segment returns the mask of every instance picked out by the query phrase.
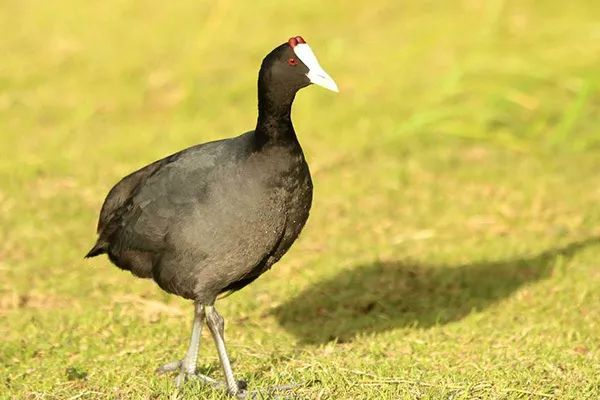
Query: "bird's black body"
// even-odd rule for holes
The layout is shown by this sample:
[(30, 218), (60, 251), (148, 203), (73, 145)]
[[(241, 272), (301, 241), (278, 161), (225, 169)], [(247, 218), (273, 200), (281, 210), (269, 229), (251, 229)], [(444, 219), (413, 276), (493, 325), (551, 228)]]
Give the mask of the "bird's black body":
[(259, 75), (259, 115), (256, 129), (237, 137), (194, 146), (155, 162), (127, 176), (111, 189), (101, 210), (98, 226), (99, 239), (87, 256), (106, 253), (114, 264), (140, 277), (152, 278), (166, 291), (205, 304), (212, 304), (219, 293), (240, 289), (257, 278), (283, 256), (298, 236), (308, 217), (312, 198), (312, 184), (309, 170), (290, 119), (291, 107), (296, 91), (309, 84), (305, 75), (307, 68), (303, 64), (288, 70), (286, 60), (294, 54), (287, 43), (276, 48), (264, 59)]

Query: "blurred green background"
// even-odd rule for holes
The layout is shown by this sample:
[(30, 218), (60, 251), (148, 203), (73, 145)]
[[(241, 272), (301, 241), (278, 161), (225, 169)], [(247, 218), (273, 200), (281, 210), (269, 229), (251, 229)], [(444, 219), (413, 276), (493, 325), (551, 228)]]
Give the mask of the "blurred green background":
[[(97, 213), (108, 190), (123, 175), (187, 146), (252, 130), (256, 117), (256, 77), (261, 60), (271, 49), (294, 35), (302, 34), (342, 90), (338, 96), (313, 86), (301, 92), (295, 103), (293, 120), (313, 173), (315, 196), (310, 221), (292, 251), (273, 269), (249, 287), (219, 303), (236, 373), (268, 398), (266, 387), (292, 382), (291, 398), (528, 399), (532, 398), (597, 399), (600, 395), (600, 272), (600, 184), (600, 1), (329, 1), (274, 2), (105, 0), (101, 2), (4, 0), (0, 4), (0, 331), (0, 399), (166, 399), (176, 393), (171, 377), (153, 375), (157, 366), (184, 354), (192, 312), (192, 305), (111, 266), (105, 258), (84, 261), (82, 257), (93, 244)], [(207, 335), (200, 356), (201, 372), (220, 377), (217, 356)], [(181, 398), (223, 398), (223, 394), (191, 381), (180, 393)]]

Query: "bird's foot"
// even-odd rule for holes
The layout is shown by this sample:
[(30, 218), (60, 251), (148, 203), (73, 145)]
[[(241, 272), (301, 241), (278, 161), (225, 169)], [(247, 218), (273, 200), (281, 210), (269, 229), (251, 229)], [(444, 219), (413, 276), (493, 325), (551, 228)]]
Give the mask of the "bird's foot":
[(247, 391), (247, 383), (242, 380), (237, 381), (237, 388), (228, 388), (226, 383), (222, 382), (203, 374), (195, 372), (187, 371), (182, 367), (183, 363), (181, 360), (170, 362), (156, 369), (157, 374), (166, 374), (166, 373), (179, 371), (178, 375), (175, 379), (175, 383), (177, 387), (180, 387), (186, 379), (195, 379), (212, 386), (217, 389), (226, 390), (231, 395), (241, 399), (247, 399), (248, 392)]
[(180, 372), (175, 379), (175, 383), (176, 387), (180, 387), (186, 379), (199, 379), (207, 383), (212, 384), (217, 381), (209, 377), (201, 374), (197, 374), (192, 368), (186, 368), (183, 360), (176, 360), (168, 363), (156, 369), (157, 374), (164, 374), (172, 372)]
[(160, 374), (164, 374), (170, 372), (176, 371), (181, 369), (182, 362), (183, 361), (180, 360), (176, 361), (170, 362), (156, 369), (156, 373)]
[(228, 388), (227, 384), (202, 374), (197, 373), (188, 377), (191, 379), (196, 379), (201, 381), (212, 386), (216, 389), (222, 390), (226, 391), (229, 395), (238, 399), (244, 399), (255, 398), (248, 396), (249, 392), (247, 390), (247, 383), (242, 380), (237, 380), (237, 388)]
[(230, 395), (238, 399), (251, 400), (265, 399), (266, 398), (280, 400), (288, 400), (297, 398), (291, 392), (300, 385), (294, 384), (282, 385), (278, 385), (265, 388), (259, 388), (248, 391), (246, 382), (238, 380), (239, 392), (233, 396), (231, 391), (227, 391)]

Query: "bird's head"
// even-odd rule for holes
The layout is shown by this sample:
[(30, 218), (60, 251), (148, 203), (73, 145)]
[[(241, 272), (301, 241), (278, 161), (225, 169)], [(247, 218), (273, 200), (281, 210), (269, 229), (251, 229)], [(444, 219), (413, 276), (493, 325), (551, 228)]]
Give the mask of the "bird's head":
[(267, 55), (263, 61), (261, 68), (259, 80), (263, 80), (272, 88), (288, 89), (294, 92), (311, 84), (315, 84), (335, 92), (339, 91), (337, 86), (333, 79), (328, 75), (320, 65), (315, 55), (310, 47), (301, 36), (295, 36), (276, 48)]

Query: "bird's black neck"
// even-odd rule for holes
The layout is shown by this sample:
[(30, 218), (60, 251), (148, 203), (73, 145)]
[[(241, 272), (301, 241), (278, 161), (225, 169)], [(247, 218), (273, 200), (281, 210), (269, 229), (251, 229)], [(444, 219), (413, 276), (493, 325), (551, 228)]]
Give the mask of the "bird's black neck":
[(296, 92), (282, 87), (269, 87), (259, 78), (258, 103), (258, 118), (255, 132), (257, 140), (262, 144), (273, 143), (296, 142), (296, 135), (291, 120), (291, 108)]

